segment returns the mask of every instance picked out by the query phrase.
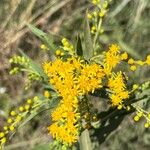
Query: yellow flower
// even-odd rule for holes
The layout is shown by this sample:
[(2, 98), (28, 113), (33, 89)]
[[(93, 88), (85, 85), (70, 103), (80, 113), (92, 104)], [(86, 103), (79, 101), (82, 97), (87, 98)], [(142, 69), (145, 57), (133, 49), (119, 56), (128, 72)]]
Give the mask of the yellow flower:
[(49, 50), (49, 48), (45, 45), (43, 44), (39, 47), (43, 50)]
[(128, 58), (128, 54), (126, 52), (122, 54), (121, 57), (122, 60), (126, 60)]
[(14, 131), (15, 127), (14, 129), (14, 126), (11, 126), (9, 127), (10, 131)]
[(139, 86), (136, 84), (134, 84), (132, 88), (134, 90), (138, 89)]
[(134, 71), (138, 68), (134, 65), (132, 65), (130, 68), (130, 70)]
[(6, 131), (9, 129), (7, 128), (9, 127), (5, 126), (2, 128)]
[(117, 109), (120, 110), (122, 109), (122, 105), (118, 105)]
[(148, 128), (150, 125), (149, 123), (145, 123), (144, 126), (146, 128)]
[(2, 146), (5, 142), (6, 144), (6, 137), (4, 137), (0, 140), (1, 144)]
[(25, 106), (25, 110), (27, 110), (27, 112), (30, 108), (30, 105), (26, 104)]
[(13, 121), (10, 117), (7, 121), (7, 123), (12, 123)]
[(128, 64), (133, 65), (135, 61), (131, 58), (128, 60)]
[(16, 114), (16, 112), (15, 111), (11, 111), (10, 114), (11, 116), (15, 116)]
[(0, 138), (2, 138), (6, 135), (5, 134), (4, 132), (0, 132)]
[(150, 65), (150, 55), (148, 55), (146, 61), (147, 64)]
[(50, 98), (51, 96), (50, 92), (46, 90), (45, 92), (44, 90), (44, 95), (46, 98)]
[(122, 72), (118, 72), (117, 74), (112, 74), (108, 81), (108, 86), (112, 92), (112, 94), (110, 96), (111, 102), (113, 106), (117, 106), (122, 105), (123, 100), (125, 100), (129, 98), (129, 93), (126, 89), (126, 85), (125, 84), (122, 76)]
[(61, 50), (57, 49), (59, 50), (56, 50), (55, 54), (57, 55), (55, 56), (60, 56), (61, 54)]
[(22, 118), (19, 114), (16, 118), (16, 121), (19, 122), (20, 122)]
[(92, 26), (91, 31), (91, 33), (95, 33), (97, 29), (96, 30), (96, 26)]
[[(60, 103), (56, 109), (52, 112), (52, 119), (53, 123), (49, 128), (49, 130), (53, 137), (54, 138), (61, 140), (61, 141), (66, 143), (71, 144), (77, 141), (78, 135), (79, 126), (78, 125), (78, 121), (80, 117), (80, 113), (78, 111), (78, 98), (79, 96), (89, 92), (93, 92), (98, 88), (102, 87), (101, 82), (102, 84), (102, 79), (105, 75), (103, 70), (101, 66), (96, 64), (90, 64), (92, 65), (87, 64), (82, 60), (78, 58), (75, 58), (71, 57), (64, 61), (60, 59), (57, 59), (53, 62), (49, 62), (44, 64), (43, 68), (45, 72), (50, 79), (50, 84), (52, 84), (58, 93), (62, 98)], [(67, 42), (65, 41), (67, 40), (63, 39), (63, 43)]]
[(31, 99), (27, 99), (27, 103), (30, 104), (32, 104), (32, 100)]
[(24, 107), (20, 106), (19, 109), (20, 112), (23, 112), (24, 111)]
[(146, 63), (144, 62), (140, 60), (136, 62), (137, 64), (142, 66)]
[(92, 14), (88, 13), (87, 16), (88, 19), (92, 19)]
[(116, 66), (120, 61), (120, 57), (119, 53), (120, 47), (118, 45), (114, 44), (112, 44), (109, 48), (108, 52), (105, 53), (104, 64), (104, 71), (106, 75), (109, 75), (111, 73), (112, 69), (116, 67)]
[(134, 118), (134, 121), (137, 121), (135, 122), (139, 121), (140, 117), (136, 115)]

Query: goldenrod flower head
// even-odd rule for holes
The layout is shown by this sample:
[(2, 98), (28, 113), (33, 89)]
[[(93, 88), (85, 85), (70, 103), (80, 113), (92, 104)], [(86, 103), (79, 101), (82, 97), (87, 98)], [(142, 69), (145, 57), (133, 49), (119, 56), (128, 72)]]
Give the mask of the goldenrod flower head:
[(110, 95), (111, 102), (113, 106), (117, 106), (122, 105), (123, 100), (128, 99), (129, 97), (129, 93), (126, 89), (126, 85), (125, 84), (122, 76), (122, 72), (118, 72), (117, 74), (112, 74), (111, 77), (110, 79), (109, 77), (108, 86), (112, 92), (111, 97)]
[(128, 61), (128, 64), (133, 65), (135, 62), (131, 57)]
[(10, 117), (7, 121), (7, 123), (12, 123), (13, 121)]
[(78, 96), (83, 95), (89, 92), (94, 92), (96, 88), (100, 88), (102, 87), (101, 83), (104, 76), (104, 74), (103, 70), (100, 65), (94, 64), (90, 64), (92, 65), (87, 64), (82, 60), (78, 58), (71, 57), (64, 61), (60, 59), (57, 59), (53, 62), (47, 64), (46, 62), (43, 67), (43, 68), (45, 72), (50, 79), (50, 83), (54, 86), (58, 93), (62, 98), (62, 99), (59, 106), (53, 111), (52, 116), (52, 121), (54, 122), (49, 128), (49, 130), (53, 137), (62, 141), (66, 143), (71, 144), (77, 141), (78, 137), (78, 121), (80, 117), (80, 113), (78, 113)]
[(27, 99), (27, 103), (30, 104), (32, 104), (33, 101), (31, 99)]
[(96, 25), (92, 26), (91, 31), (91, 33), (95, 33), (96, 31), (96, 26), (94, 26)]
[(134, 71), (138, 68), (134, 65), (132, 65), (130, 68), (130, 70)]
[(150, 124), (146, 122), (144, 125), (145, 128), (149, 128)]
[(43, 50), (49, 50), (49, 48), (45, 45), (43, 44), (39, 47)]
[(122, 54), (121, 57), (122, 60), (126, 60), (128, 58), (128, 54), (126, 52)]
[(132, 88), (134, 90), (138, 89), (139, 86), (136, 84), (134, 84)]
[(136, 122), (140, 120), (140, 118), (137, 114), (135, 117), (134, 115), (134, 121), (136, 121)]
[(70, 54), (72, 54), (74, 50), (74, 49), (73, 45), (69, 42), (70, 41), (65, 38), (62, 39), (63, 48), (64, 50), (70, 52)]
[(11, 116), (15, 116), (17, 113), (15, 111), (11, 111), (10, 114)]
[(120, 47), (118, 45), (114, 44), (112, 44), (109, 48), (108, 52), (106, 52), (104, 56), (105, 56), (104, 61), (104, 71), (106, 75), (109, 75), (112, 71), (112, 69), (116, 67), (116, 66), (120, 61), (120, 57), (119, 53)]
[(144, 62), (140, 60), (139, 59), (136, 63), (139, 65), (143, 66), (145, 63), (146, 62)]
[(19, 122), (20, 122), (22, 118), (19, 114), (16, 118), (16, 121)]
[(6, 137), (4, 137), (0, 140), (1, 144), (2, 146), (5, 142), (6, 144)]
[(117, 109), (120, 110), (124, 107), (122, 105), (118, 105)]
[(19, 109), (20, 112), (23, 112), (24, 111), (24, 107), (22, 106), (20, 106)]
[(57, 49), (59, 50), (56, 50), (55, 54), (57, 55), (55, 56), (60, 56), (61, 54), (61, 50)]
[(0, 138), (2, 138), (6, 135), (5, 134), (4, 132), (0, 132)]
[(9, 127), (5, 126), (2, 128), (6, 131), (9, 129), (7, 128)]
[(150, 55), (148, 55), (146, 61), (147, 64), (150, 65)]
[(44, 95), (46, 98), (50, 98), (51, 96), (50, 92), (46, 90), (45, 92), (44, 90)]
[(15, 127), (12, 125), (9, 127), (10, 131), (14, 131)]
[(92, 19), (92, 14), (88, 13), (87, 12), (87, 17), (88, 19)]
[(26, 104), (25, 106), (25, 110), (29, 110), (30, 109), (30, 105)]
[(101, 11), (99, 14), (100, 17), (104, 17), (105, 13), (105, 11)]

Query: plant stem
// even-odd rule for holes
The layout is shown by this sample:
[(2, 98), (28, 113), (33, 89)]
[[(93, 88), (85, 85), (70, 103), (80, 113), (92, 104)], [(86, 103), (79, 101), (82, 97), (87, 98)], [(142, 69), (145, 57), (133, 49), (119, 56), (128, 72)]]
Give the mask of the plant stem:
[(100, 30), (102, 22), (102, 18), (100, 18), (98, 25), (97, 31), (94, 38), (93, 47), (95, 51), (95, 48), (97, 40)]

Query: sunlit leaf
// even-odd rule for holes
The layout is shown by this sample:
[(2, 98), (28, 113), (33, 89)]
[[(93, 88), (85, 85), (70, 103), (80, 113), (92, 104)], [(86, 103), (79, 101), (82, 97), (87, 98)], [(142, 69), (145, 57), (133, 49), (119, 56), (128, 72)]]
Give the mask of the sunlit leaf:
[(93, 47), (91, 35), (89, 23), (89, 21), (87, 17), (85, 18), (84, 31), (84, 36), (85, 48), (83, 52), (85, 59), (89, 60), (93, 55)]

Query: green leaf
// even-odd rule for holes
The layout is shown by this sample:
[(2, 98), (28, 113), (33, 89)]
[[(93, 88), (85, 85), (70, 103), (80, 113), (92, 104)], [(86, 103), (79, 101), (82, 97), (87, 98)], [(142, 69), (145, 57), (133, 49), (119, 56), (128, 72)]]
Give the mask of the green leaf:
[(39, 37), (46, 46), (50, 49), (53, 54), (56, 52), (54, 51), (58, 48), (54, 45), (54, 42), (53, 37), (47, 34), (41, 30), (30, 24), (28, 24), (29, 29), (38, 37)]
[(89, 21), (87, 17), (85, 18), (84, 31), (84, 40), (85, 48), (83, 52), (85, 59), (89, 60), (93, 55), (94, 51), (93, 52), (93, 47), (91, 35)]
[(50, 150), (50, 144), (39, 144), (41, 145), (37, 145), (31, 150)]
[(119, 44), (123, 50), (124, 50), (131, 55), (137, 59), (141, 59), (140, 53), (139, 55), (136, 51), (137, 50), (132, 49), (131, 47), (121, 40), (118, 40)]
[(35, 110), (33, 109), (31, 114), (22, 122), (18, 128), (18, 129), (22, 127), (36, 116), (41, 113), (47, 110), (51, 110), (57, 106), (55, 105), (58, 105), (59, 100), (56, 96), (55, 98), (51, 99), (48, 104), (46, 103), (44, 103), (44, 100), (41, 106), (40, 105), (38, 110)]
[(31, 58), (27, 56), (23, 51), (19, 49), (19, 51), (22, 55), (23, 56), (29, 60), (29, 63), (32, 69), (39, 74), (40, 74), (41, 77), (43, 77), (44, 81), (47, 81), (47, 77), (45, 73), (44, 73), (42, 68), (35, 63), (32, 59), (29, 59)]
[(90, 141), (89, 131), (87, 129), (85, 130), (81, 133), (80, 139), (79, 143), (80, 141), (80, 150), (92, 150), (91, 139)]
[(26, 121), (22, 121), (24, 122), (20, 124), (18, 128), (18, 129), (22, 127), (36, 116), (39, 112), (35, 112), (37, 111), (33, 112), (31, 115), (30, 113), (30, 116), (26, 117), (28, 118), (24, 120)]
[(78, 56), (83, 56), (83, 52), (82, 45), (81, 38), (78, 34), (77, 39), (76, 52)]

